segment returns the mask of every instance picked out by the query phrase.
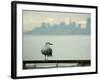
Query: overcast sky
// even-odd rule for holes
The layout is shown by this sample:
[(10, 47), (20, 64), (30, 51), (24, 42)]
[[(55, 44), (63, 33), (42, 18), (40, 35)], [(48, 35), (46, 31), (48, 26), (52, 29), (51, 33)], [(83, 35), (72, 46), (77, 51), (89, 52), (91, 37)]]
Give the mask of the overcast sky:
[(77, 13), (65, 12), (53, 12), (49, 11), (51, 12), (47, 11), (49, 12), (45, 11), (29, 11), (23, 10), (23, 32), (29, 31), (37, 27), (40, 27), (41, 25), (41, 23), (46, 22), (52, 24), (50, 25), (55, 24), (59, 24), (61, 22), (66, 22), (64, 23), (69, 24), (71, 19), (72, 22), (75, 22), (79, 24), (81, 24), (81, 28), (84, 28), (86, 24), (86, 19), (90, 17), (90, 14), (86, 14), (85, 12), (85, 14), (81, 13)]

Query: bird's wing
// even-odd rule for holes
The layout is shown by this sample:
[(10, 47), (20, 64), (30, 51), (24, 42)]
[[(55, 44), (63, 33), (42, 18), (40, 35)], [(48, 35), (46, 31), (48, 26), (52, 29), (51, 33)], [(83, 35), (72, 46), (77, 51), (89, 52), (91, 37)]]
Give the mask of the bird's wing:
[(48, 56), (52, 56), (52, 49), (50, 48), (47, 49), (47, 54)]

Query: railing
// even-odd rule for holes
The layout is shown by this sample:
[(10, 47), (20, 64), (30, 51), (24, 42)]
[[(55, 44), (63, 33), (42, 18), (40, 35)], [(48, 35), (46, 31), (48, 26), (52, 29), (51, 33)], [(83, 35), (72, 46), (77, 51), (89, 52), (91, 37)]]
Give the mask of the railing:
[(23, 69), (26, 69), (26, 64), (34, 64), (34, 68), (38, 67), (36, 65), (40, 63), (55, 63), (56, 67), (58, 67), (60, 63), (77, 63), (77, 66), (84, 66), (92, 64), (91, 63), (91, 61), (89, 60), (45, 60), (47, 61), (43, 60), (24, 60), (23, 63)]

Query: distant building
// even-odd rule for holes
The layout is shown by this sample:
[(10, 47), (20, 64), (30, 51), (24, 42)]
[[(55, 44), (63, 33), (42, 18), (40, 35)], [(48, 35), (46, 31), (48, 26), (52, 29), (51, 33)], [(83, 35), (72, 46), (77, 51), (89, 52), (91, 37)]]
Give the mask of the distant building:
[(49, 24), (51, 23), (44, 23), (46, 22), (41, 23), (41, 26), (36, 28), (31, 31), (24, 33), (27, 34), (31, 34), (35, 35), (33, 34), (37, 35), (35, 34), (42, 35), (59, 35), (57, 34), (62, 35), (75, 35), (82, 34), (89, 35), (90, 33), (90, 22), (91, 24), (90, 18), (87, 18), (86, 23), (87, 21), (86, 26), (86, 28), (81, 29), (81, 24), (75, 22), (70, 19), (72, 18), (69, 18), (69, 24), (64, 23), (66, 22), (61, 22), (57, 24), (56, 23), (52, 25)]

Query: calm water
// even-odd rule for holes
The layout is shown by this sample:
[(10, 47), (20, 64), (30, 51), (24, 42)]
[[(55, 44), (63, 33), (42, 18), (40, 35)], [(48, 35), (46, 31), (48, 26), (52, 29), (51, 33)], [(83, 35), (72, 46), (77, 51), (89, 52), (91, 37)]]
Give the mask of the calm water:
[(53, 55), (54, 56), (50, 57), (49, 58), (50, 61), (51, 59), (53, 60), (57, 59), (55, 60), (70, 60), (72, 59), (81, 60), (79, 59), (84, 60), (89, 60), (91, 55), (90, 56), (91, 51), (90, 53), (91, 49), (90, 51), (91, 48), (90, 45), (91, 47), (90, 43), (91, 45), (90, 36), (88, 35), (75, 35), (59, 36), (38, 36), (28, 35), (24, 35), (23, 38), (23, 60), (44, 60), (44, 55), (41, 54), (41, 48), (44, 46), (45, 42), (50, 42), (54, 44), (54, 45), (51, 46), (51, 47), (53, 50)]

